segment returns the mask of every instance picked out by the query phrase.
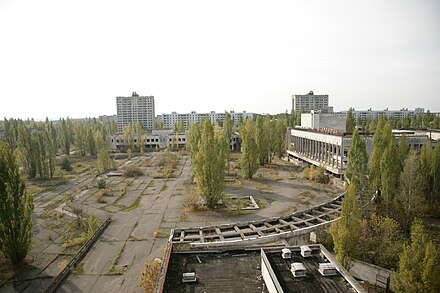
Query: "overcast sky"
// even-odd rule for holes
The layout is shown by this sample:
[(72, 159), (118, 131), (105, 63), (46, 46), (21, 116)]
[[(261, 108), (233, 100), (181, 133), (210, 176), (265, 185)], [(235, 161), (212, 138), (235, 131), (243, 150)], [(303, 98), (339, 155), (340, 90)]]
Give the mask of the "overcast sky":
[(329, 94), (330, 104), (337, 110), (345, 110), (351, 106), (357, 109), (393, 109), (422, 107), (440, 112), (440, 1), (406, 0), (392, 1), (242, 1), (238, 0), (202, 1), (95, 1), (0, 0), (0, 117), (42, 118), (87, 117), (116, 113), (116, 96), (130, 96), (133, 90), (142, 95), (155, 95), (156, 115), (171, 112), (243, 110), (258, 113), (278, 113), (291, 110), (291, 94), (303, 94), (311, 90), (318, 94)]

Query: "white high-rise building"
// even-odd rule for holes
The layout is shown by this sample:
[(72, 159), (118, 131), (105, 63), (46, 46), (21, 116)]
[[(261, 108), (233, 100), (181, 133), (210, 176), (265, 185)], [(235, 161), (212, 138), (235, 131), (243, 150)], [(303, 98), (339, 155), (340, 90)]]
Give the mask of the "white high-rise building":
[(320, 111), (324, 113), (332, 112), (332, 107), (329, 107), (328, 98), (330, 97), (327, 95), (315, 95), (312, 90), (308, 94), (302, 95), (292, 95), (292, 108), (294, 112), (298, 112), (302, 110), (304, 113), (308, 113), (312, 110), (316, 111)]
[(117, 118), (118, 132), (122, 132), (129, 123), (133, 123), (140, 122), (144, 130), (152, 130), (154, 127), (155, 109), (154, 96), (140, 96), (135, 92), (133, 92), (131, 97), (116, 97), (117, 105)]
[[(192, 123), (200, 123), (207, 117), (209, 118), (212, 124), (218, 123), (223, 124), (224, 122), (226, 113), (217, 113), (214, 111), (207, 113), (198, 113), (194, 111), (190, 113), (181, 114), (173, 111), (171, 114), (166, 114), (158, 115), (157, 119), (162, 122), (164, 129), (171, 129), (181, 121), (186, 129)], [(240, 120), (244, 121), (248, 118), (253, 119), (254, 115), (253, 113), (248, 113), (245, 111), (241, 112), (237, 112), (231, 111), (230, 114), (233, 121), (236, 126), (238, 126)]]

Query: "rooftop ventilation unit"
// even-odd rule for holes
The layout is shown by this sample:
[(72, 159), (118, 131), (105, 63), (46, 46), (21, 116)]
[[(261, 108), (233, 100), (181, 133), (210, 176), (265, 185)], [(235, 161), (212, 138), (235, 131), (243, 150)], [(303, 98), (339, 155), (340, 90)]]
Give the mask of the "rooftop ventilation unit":
[(319, 263), (319, 269), (318, 269), (321, 274), (321, 275), (326, 276), (330, 276), (337, 275), (338, 273), (336, 269), (334, 264), (332, 263)]
[(291, 250), (286, 248), (284, 248), (281, 250), (282, 254), (282, 258), (285, 259), (290, 259), (291, 257)]
[(306, 270), (303, 264), (301, 263), (293, 262), (295, 263), (291, 263), (291, 271), (293, 275), (295, 278), (300, 277), (305, 277), (306, 275)]
[(183, 273), (182, 280), (183, 283), (193, 283), (197, 281), (196, 277), (196, 273), (195, 272), (191, 272), (189, 273)]
[(305, 245), (301, 246), (300, 247), (301, 251), (301, 255), (304, 257), (310, 257), (311, 255), (312, 250), (311, 249), (309, 246)]

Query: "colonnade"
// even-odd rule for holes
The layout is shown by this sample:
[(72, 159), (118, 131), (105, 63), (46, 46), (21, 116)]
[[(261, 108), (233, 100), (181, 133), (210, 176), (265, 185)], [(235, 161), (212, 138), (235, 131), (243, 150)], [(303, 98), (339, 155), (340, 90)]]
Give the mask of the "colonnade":
[(310, 139), (296, 136), (291, 136), (291, 142), (293, 143), (294, 151), (295, 152), (303, 156), (333, 167), (336, 168), (341, 168), (342, 166), (343, 151), (340, 145)]

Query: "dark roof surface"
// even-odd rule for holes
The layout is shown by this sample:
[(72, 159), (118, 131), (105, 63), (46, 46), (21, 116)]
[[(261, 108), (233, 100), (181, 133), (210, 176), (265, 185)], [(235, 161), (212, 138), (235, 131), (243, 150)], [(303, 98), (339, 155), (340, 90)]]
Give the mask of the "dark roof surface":
[[(164, 291), (168, 293), (175, 292), (268, 292), (265, 287), (264, 281), (261, 275), (261, 262), (260, 251), (229, 251), (220, 253), (172, 253), (169, 262), (165, 280)], [(196, 272), (197, 283), (191, 284), (182, 282), (182, 274), (188, 272)]]
[[(350, 289), (351, 285), (340, 275), (330, 276), (322, 276), (318, 270), (319, 266), (319, 263), (327, 263), (329, 262), (325, 257), (321, 255), (319, 250), (312, 250), (312, 256), (306, 258), (302, 257), (299, 251), (292, 251), (292, 259), (282, 259), (280, 251), (274, 252), (265, 252), (271, 266), (284, 292), (310, 292), (354, 292)], [(306, 267), (306, 277), (294, 278), (290, 270), (292, 262), (300, 262)]]

